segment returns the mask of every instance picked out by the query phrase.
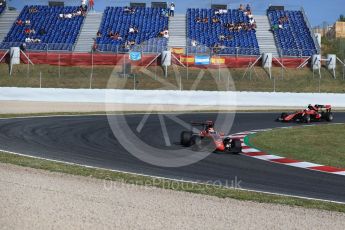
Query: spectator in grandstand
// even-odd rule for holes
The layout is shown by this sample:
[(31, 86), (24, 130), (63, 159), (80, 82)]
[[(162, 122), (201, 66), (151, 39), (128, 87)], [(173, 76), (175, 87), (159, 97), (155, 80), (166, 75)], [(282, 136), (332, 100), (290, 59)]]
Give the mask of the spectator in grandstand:
[(129, 7), (127, 6), (125, 6), (123, 11), (126, 13), (130, 13), (131, 11)]
[(27, 27), (24, 31), (24, 32), (26, 35), (30, 34), (30, 29), (28, 28)]
[(219, 16), (220, 15), (225, 14), (229, 11), (225, 9), (220, 9), (215, 11), (215, 15)]
[(213, 48), (213, 52), (216, 54), (220, 52), (221, 50), (221, 46), (217, 43), (216, 43)]
[(201, 23), (202, 21), (203, 20), (199, 17), (198, 16), (195, 20), (196, 23)]
[(249, 4), (246, 5), (246, 10), (247, 12), (252, 10), (251, 9), (251, 8)]
[(108, 37), (111, 38), (114, 36), (114, 32), (112, 31), (111, 30), (108, 34)]
[(175, 5), (173, 1), (170, 5), (169, 10), (169, 16), (174, 17), (175, 7)]
[(98, 45), (96, 39), (93, 39), (94, 43), (93, 41), (92, 50), (94, 52), (98, 51)]
[(97, 39), (98, 38), (102, 37), (102, 34), (99, 30), (96, 35)]
[(204, 23), (208, 23), (209, 21), (209, 19), (207, 18), (203, 18), (202, 21)]
[(121, 35), (117, 32), (115, 33), (110, 37), (114, 40), (118, 40), (117, 41), (123, 40), (122, 39)]
[(221, 22), (219, 18), (215, 17), (213, 17), (212, 20), (213, 23), (220, 23)]
[(81, 0), (81, 11), (86, 13), (88, 8), (87, 4), (87, 0)]
[(125, 14), (126, 13), (133, 14), (137, 11), (136, 10), (135, 8), (126, 6), (124, 9)]
[(16, 25), (22, 26), (23, 25), (23, 21), (20, 19), (19, 19), (16, 21)]
[(27, 37), (25, 40), (25, 44), (24, 42), (26, 48), (26, 43), (41, 43), (41, 39), (37, 38), (33, 39), (35, 38)]
[(196, 47), (198, 44), (196, 40), (194, 38), (191, 42), (191, 45), (194, 47)]
[(283, 24), (288, 22), (288, 16), (284, 16), (280, 17), (278, 21), (279, 21), (279, 23)]
[(89, 0), (89, 10), (92, 10), (93, 12), (94, 8), (94, 0)]
[(0, 0), (0, 7), (6, 7), (6, 0)]
[(30, 15), (31, 14), (38, 13), (38, 9), (35, 7), (31, 7), (29, 10)]
[(42, 36), (46, 34), (47, 33), (45, 29), (44, 28), (40, 28), (40, 29), (38, 33), (38, 34)]
[(240, 6), (238, 10), (243, 11), (244, 11), (244, 8), (242, 4), (240, 4)]
[(139, 32), (139, 31), (136, 27), (132, 26), (129, 28), (129, 33), (133, 33), (132, 34), (134, 33), (135, 34)]
[(164, 30), (159, 33), (159, 37), (169, 38), (169, 31), (166, 27)]
[(26, 51), (26, 43), (22, 43), (20, 46), (20, 50), (24, 52)]
[(167, 9), (163, 8), (161, 10), (161, 16), (166, 17), (170, 16), (169, 15), (169, 13)]
[(26, 20), (25, 21), (25, 25), (27, 26), (31, 25), (31, 21), (28, 19)]
[(133, 46), (137, 43), (133, 40), (132, 40), (127, 43), (131, 46)]

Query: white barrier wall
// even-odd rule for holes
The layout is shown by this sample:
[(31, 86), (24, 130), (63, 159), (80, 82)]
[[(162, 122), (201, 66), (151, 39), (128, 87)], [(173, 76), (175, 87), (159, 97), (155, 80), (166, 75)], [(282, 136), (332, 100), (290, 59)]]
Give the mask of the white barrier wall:
[(300, 106), (304, 107), (309, 104), (330, 104), (336, 107), (345, 108), (345, 94), (330, 94), (296, 93), (274, 93), (252, 92), (222, 92), (200, 91), (175, 91), (129, 90), (75, 89), (50, 89), (28, 88), (0, 88), (1, 92), (0, 97), (0, 101), (33, 101), (56, 102), (73, 102), (80, 103), (84, 102), (97, 103), (139, 104), (187, 105), (220, 106), (265, 106), (269, 107)]

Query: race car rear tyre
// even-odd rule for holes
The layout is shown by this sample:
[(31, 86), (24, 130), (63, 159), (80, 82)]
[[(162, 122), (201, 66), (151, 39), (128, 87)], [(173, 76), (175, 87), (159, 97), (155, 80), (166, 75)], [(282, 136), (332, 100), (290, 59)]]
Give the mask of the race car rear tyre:
[(310, 123), (311, 121), (311, 119), (310, 115), (306, 114), (303, 116), (303, 122), (306, 123)]
[(189, 131), (184, 131), (181, 133), (181, 137), (180, 139), (181, 145), (182, 145), (186, 147), (190, 147), (192, 144), (192, 140), (193, 132)]
[(325, 116), (325, 120), (329, 122), (333, 121), (333, 117), (334, 118), (332, 113), (330, 112), (326, 113), (325, 112), (324, 118)]
[(238, 139), (233, 139), (231, 142), (231, 152), (235, 154), (238, 154), (242, 152), (242, 142)]

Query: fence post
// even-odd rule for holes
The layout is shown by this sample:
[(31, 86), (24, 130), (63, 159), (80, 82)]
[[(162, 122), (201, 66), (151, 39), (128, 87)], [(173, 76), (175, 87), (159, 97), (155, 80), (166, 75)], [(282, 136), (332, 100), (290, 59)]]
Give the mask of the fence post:
[(59, 79), (61, 76), (61, 64), (60, 57), (61, 57), (59, 52), (58, 60), (59, 58), (58, 63), (58, 73)]
[(188, 46), (186, 46), (186, 51), (187, 57), (186, 55), (187, 65), (187, 82), (189, 79), (189, 65), (188, 56), (189, 58)]
[(30, 60), (29, 62), (30, 58), (30, 54), (28, 52), (27, 57), (28, 55), (27, 66), (27, 77), (29, 77), (30, 67)]
[(89, 89), (92, 89), (92, 81), (93, 77), (94, 65), (94, 55), (93, 57), (94, 52), (92, 49), (91, 54), (91, 63), (92, 61), (91, 66), (90, 80), (89, 84), (90, 83), (89, 85)]
[(40, 70), (40, 88), (42, 88), (42, 74)]

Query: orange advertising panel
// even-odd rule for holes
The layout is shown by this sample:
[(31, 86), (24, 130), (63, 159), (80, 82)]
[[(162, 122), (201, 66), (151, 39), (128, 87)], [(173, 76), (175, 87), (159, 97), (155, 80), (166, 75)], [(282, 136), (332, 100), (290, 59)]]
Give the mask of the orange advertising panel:
[(195, 57), (193, 56), (180, 56), (180, 60), (183, 64), (184, 63), (194, 64), (195, 60)]
[(171, 51), (172, 53), (179, 54), (184, 54), (184, 48), (172, 48)]
[(211, 60), (211, 64), (213, 64), (220, 65), (225, 64), (225, 58), (219, 57), (212, 57)]

